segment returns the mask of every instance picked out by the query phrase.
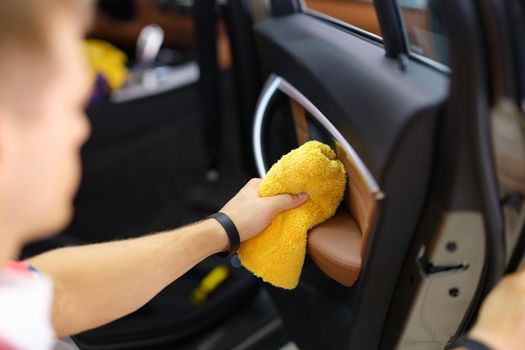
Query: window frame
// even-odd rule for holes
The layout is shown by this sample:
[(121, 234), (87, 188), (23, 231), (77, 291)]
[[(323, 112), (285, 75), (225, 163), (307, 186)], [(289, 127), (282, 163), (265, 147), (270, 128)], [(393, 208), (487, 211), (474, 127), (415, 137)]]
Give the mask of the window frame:
[[(406, 33), (407, 33), (407, 28), (405, 18), (402, 12), (402, 10), (398, 0), (390, 0), (395, 2), (399, 17), (400, 17), (403, 27), (402, 29), (405, 34), (405, 38), (408, 50), (408, 56), (413, 60), (420, 63), (424, 64), (433, 68), (450, 76), (451, 71), (450, 67), (438, 61), (412, 51), (411, 48), (411, 44)], [(407, 8), (414, 9), (416, 8), (408, 7)], [(447, 46), (448, 44), (448, 36), (447, 38)]]
[[(380, 45), (384, 47), (384, 41), (383, 37), (365, 30), (359, 27), (321, 12), (309, 8), (304, 0), (299, 0), (299, 11), (316, 18), (324, 22), (335, 26), (343, 30), (347, 31), (373, 43)], [(451, 74), (451, 69), (446, 65), (438, 61), (432, 59), (420, 54), (411, 51), (409, 46), (407, 46), (408, 50), (408, 56), (412, 61), (426, 65), (442, 73), (449, 75)], [(401, 20), (402, 26), (401, 30), (405, 33), (404, 38), (406, 45), (410, 44), (407, 36), (406, 35), (406, 23), (402, 13), (398, 0), (389, 0), (395, 2), (397, 12)], [(375, 5), (375, 1), (369, 0), (370, 3)]]

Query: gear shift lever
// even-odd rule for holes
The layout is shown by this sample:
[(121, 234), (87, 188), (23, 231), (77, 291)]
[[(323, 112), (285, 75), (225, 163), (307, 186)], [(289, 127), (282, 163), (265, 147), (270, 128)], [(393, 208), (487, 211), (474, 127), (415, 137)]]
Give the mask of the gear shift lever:
[(164, 40), (164, 32), (162, 28), (155, 24), (151, 24), (144, 27), (141, 31), (137, 40), (136, 53), (137, 65), (142, 68), (146, 68), (152, 66), (159, 52)]

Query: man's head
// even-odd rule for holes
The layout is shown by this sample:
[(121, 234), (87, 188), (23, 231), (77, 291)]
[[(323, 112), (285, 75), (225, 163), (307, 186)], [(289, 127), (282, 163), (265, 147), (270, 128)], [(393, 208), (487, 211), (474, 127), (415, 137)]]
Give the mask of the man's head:
[(0, 235), (21, 243), (59, 230), (70, 220), (72, 213), (72, 202), (80, 177), (80, 165), (79, 152), (90, 131), (83, 110), (84, 104), (89, 92), (89, 86), (81, 41), (90, 9), (87, 0), (0, 0), (0, 231)]

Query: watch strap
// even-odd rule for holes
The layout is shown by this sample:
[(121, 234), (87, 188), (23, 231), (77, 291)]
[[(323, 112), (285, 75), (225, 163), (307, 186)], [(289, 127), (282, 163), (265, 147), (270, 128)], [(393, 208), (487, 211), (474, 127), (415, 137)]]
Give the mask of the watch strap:
[(227, 256), (237, 251), (240, 245), (240, 237), (237, 229), (234, 223), (229, 216), (221, 212), (216, 213), (209, 216), (218, 221), (224, 229), (227, 235), (229, 241), (230, 247), (229, 252), (219, 253), (220, 256)]

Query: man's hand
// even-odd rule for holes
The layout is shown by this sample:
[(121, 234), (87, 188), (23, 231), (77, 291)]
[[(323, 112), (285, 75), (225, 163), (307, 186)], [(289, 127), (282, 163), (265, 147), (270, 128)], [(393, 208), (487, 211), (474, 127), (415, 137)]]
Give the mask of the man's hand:
[(525, 344), (525, 270), (506, 276), (487, 297), (481, 309), (478, 320), (476, 324), (469, 334), (471, 338), (479, 340), (496, 350), (514, 350), (523, 349)]
[(259, 192), (259, 186), (262, 180), (257, 178), (249, 181), (220, 211), (228, 215), (234, 222), (239, 232), (241, 242), (249, 239), (264, 230), (271, 222), (276, 215), (283, 211), (297, 207), (306, 202), (308, 198), (307, 194), (303, 193), (295, 195), (289, 194), (283, 194), (270, 197), (260, 197)]

